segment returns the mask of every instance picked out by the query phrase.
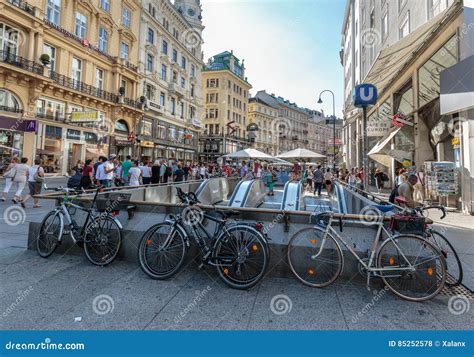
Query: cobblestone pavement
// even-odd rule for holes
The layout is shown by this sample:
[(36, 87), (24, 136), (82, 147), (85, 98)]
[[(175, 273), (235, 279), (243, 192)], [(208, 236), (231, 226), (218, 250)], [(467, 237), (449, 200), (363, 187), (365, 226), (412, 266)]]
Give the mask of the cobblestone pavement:
[[(26, 251), (27, 222), (43, 216), (54, 203), (45, 201), (40, 209), (26, 208), (23, 224), (8, 225), (5, 219), (13, 206), (10, 202), (0, 204), (0, 329), (344, 329), (472, 329), (474, 317), (473, 301), (460, 296), (441, 295), (426, 303), (412, 303), (401, 300), (375, 283), (373, 291), (368, 291), (360, 280), (341, 281), (325, 289), (314, 289), (304, 286), (295, 279), (267, 277), (257, 286), (248, 291), (238, 291), (226, 287), (210, 269), (200, 270), (193, 263), (169, 281), (149, 280), (135, 264), (118, 261), (105, 268), (92, 266), (84, 256), (62, 256), (56, 253), (48, 259), (42, 259), (33, 251)], [(465, 264), (465, 275), (468, 282), (472, 283), (473, 268), (472, 261), (472, 225), (465, 222), (473, 217), (452, 215), (445, 231), (461, 253)]]

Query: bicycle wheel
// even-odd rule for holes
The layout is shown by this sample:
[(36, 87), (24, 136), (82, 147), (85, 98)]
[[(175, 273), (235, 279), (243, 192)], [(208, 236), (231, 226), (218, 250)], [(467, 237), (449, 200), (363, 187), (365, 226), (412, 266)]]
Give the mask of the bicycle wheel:
[(37, 241), (37, 252), (41, 257), (46, 258), (53, 254), (56, 249), (61, 238), (62, 237), (64, 225), (62, 216), (59, 212), (55, 211), (51, 211), (44, 218), (39, 231)]
[(178, 229), (174, 228), (172, 224), (167, 222), (163, 222), (149, 228), (142, 237), (138, 248), (140, 266), (147, 275), (154, 279), (166, 279), (176, 274), (184, 263), (187, 250), (187, 245), (185, 235)]
[(446, 285), (453, 287), (461, 284), (463, 277), (463, 271), (461, 262), (454, 248), (445, 236), (434, 230), (426, 232), (425, 239), (434, 244), (441, 252), (446, 260), (447, 270), (447, 274)]
[(380, 247), (378, 253), (377, 258), (378, 268), (387, 269), (386, 271), (380, 271), (381, 278), (390, 290), (398, 296), (404, 299), (412, 301), (424, 301), (432, 298), (438, 294), (443, 288), (446, 280), (446, 262), (441, 252), (432, 244), (426, 240), (420, 237), (412, 235), (400, 235), (384, 241)]
[(237, 225), (226, 229), (218, 238), (213, 248), (212, 256), (216, 264), (216, 268), (220, 276), (227, 285), (236, 289), (248, 289), (257, 284), (263, 277), (269, 264), (269, 249), (266, 241), (261, 234), (252, 227), (244, 225)]
[(328, 286), (336, 280), (342, 272), (344, 263), (342, 251), (339, 244), (330, 233), (319, 227), (312, 227), (303, 229), (294, 234), (288, 245), (287, 255), (290, 268), (294, 275), (304, 284), (312, 287), (316, 287), (320, 288)]
[(111, 263), (116, 257), (120, 249), (122, 238), (122, 232), (120, 227), (115, 220), (115, 219), (108, 215), (101, 215), (90, 222), (86, 228), (84, 243), (84, 249), (87, 257), (94, 265), (104, 266)]

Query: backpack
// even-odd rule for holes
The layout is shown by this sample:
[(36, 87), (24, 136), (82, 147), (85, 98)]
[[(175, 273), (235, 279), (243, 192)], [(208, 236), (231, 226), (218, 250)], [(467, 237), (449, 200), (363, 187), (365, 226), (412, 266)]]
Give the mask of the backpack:
[(400, 186), (396, 185), (392, 190), (389, 197), (389, 202), (391, 203), (395, 203), (395, 198), (399, 195), (398, 192), (398, 187)]
[(381, 178), (383, 182), (387, 182), (389, 181), (389, 177), (384, 173), (382, 173), (382, 177)]
[(165, 175), (169, 177), (170, 176), (172, 176), (172, 168), (169, 166), (166, 167)]
[(67, 182), (67, 187), (70, 188), (79, 188), (81, 185), (81, 180), (82, 176), (81, 172), (77, 171), (76, 174), (70, 177)]

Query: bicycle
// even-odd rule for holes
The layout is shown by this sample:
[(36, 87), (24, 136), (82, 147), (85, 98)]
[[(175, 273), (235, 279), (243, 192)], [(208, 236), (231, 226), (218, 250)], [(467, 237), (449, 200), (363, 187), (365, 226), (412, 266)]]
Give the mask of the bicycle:
[[(462, 264), (456, 251), (447, 238), (441, 233), (435, 230), (432, 225), (425, 225), (423, 232), (423, 237), (438, 247), (446, 260), (447, 266), (447, 276), (446, 285), (452, 287), (460, 285), (463, 278), (463, 271)], [(425, 212), (431, 209), (437, 209), (443, 212), (440, 219), (444, 219), (446, 216), (446, 209), (444, 206), (436, 205), (428, 205), (426, 206), (417, 207), (413, 209), (405, 209), (404, 213), (410, 216), (415, 216), (420, 215), (426, 217)]]
[[(316, 215), (317, 225), (311, 228), (305, 228), (295, 233), (288, 244), (287, 255), (291, 271), (303, 283), (309, 286), (321, 288), (328, 286), (337, 280), (344, 268), (344, 258), (339, 241), (355, 257), (361, 267), (367, 274), (367, 285), (369, 289), (371, 276), (380, 277), (388, 288), (395, 294), (404, 299), (412, 301), (423, 301), (433, 298), (443, 289), (446, 279), (446, 262), (442, 254), (437, 247), (423, 238), (415, 235), (404, 234), (393, 236), (384, 226), (384, 216), (380, 217), (372, 224), (377, 225), (377, 232), (367, 258), (361, 258), (346, 240), (332, 227), (334, 213), (326, 212)], [(340, 229), (342, 233), (342, 221), (345, 216), (341, 215), (339, 219)], [(383, 240), (382, 232), (386, 232), (387, 238)], [(361, 216), (353, 216), (345, 215), (360, 220)]]
[[(229, 222), (229, 218), (239, 215), (239, 211), (213, 210), (219, 217), (204, 213), (199, 208), (193, 207), (200, 202), (193, 192), (185, 193), (177, 187), (178, 197), (186, 206), (180, 215), (170, 214), (166, 221), (150, 227), (142, 236), (139, 247), (139, 260), (142, 270), (151, 278), (163, 280), (174, 276), (182, 267), (189, 247), (191, 238), (195, 241), (200, 251), (202, 261), (200, 268), (207, 265), (216, 267), (218, 274), (225, 284), (236, 289), (248, 289), (255, 285), (264, 277), (269, 261), (269, 250), (266, 238), (262, 232), (263, 224), (256, 222)], [(216, 223), (214, 233), (211, 235), (204, 225), (206, 219)]]
[[(65, 193), (60, 204), (45, 216), (41, 224), (37, 240), (37, 251), (40, 256), (44, 258), (51, 256), (62, 241), (64, 235), (69, 234), (73, 241), (73, 243), (83, 247), (87, 257), (92, 264), (100, 266), (104, 266), (111, 263), (116, 257), (120, 249), (122, 238), (122, 226), (119, 220), (114, 215), (119, 209), (117, 202), (111, 194), (107, 194), (109, 200), (106, 204), (105, 212), (101, 212), (97, 209), (96, 205), (101, 187), (96, 189), (90, 208), (87, 208), (74, 203), (75, 199), (86, 192), (74, 189), (61, 187), (49, 188), (44, 184), (45, 190)], [(75, 213), (77, 209), (87, 213), (85, 221), (81, 229), (72, 217)], [(117, 200), (124, 201), (130, 198), (129, 194), (121, 194), (123, 198)]]

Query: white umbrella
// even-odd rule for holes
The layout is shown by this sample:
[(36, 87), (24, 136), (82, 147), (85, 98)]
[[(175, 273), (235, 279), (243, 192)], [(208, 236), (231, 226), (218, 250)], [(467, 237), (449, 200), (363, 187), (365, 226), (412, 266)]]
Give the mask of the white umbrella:
[(296, 161), (301, 162), (305, 162), (312, 161), (316, 159), (321, 159), (325, 157), (324, 155), (314, 152), (304, 148), (299, 148), (288, 152), (277, 155), (277, 157), (282, 159)]
[(224, 155), (223, 157), (229, 158), (240, 159), (259, 159), (263, 160), (268, 159), (275, 159), (272, 156), (265, 153), (252, 148), (248, 148), (248, 149), (241, 150), (236, 152)]

